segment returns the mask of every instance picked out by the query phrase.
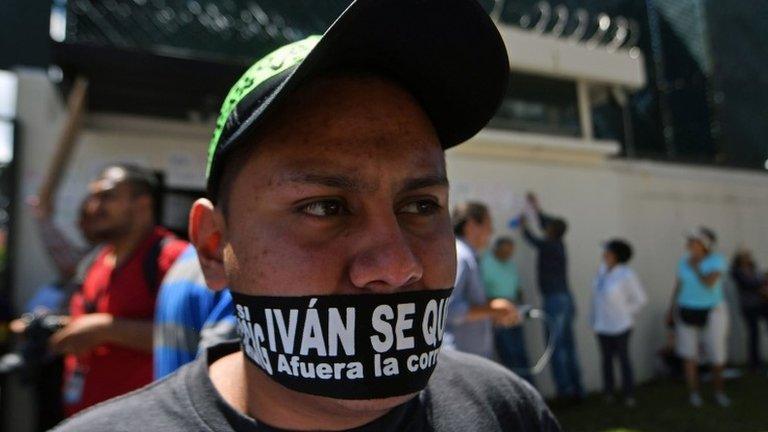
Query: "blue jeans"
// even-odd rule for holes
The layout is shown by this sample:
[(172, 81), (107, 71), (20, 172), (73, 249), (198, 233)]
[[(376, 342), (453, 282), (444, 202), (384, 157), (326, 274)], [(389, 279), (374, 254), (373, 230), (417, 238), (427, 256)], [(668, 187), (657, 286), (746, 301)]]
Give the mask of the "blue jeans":
[(584, 393), (576, 350), (572, 326), (575, 315), (575, 309), (571, 295), (567, 293), (559, 293), (557, 294), (549, 294), (544, 296), (544, 310), (550, 320), (552, 320), (553, 334), (555, 338), (554, 349), (551, 362), (553, 376), (556, 386), (558, 397), (583, 397)]
[(503, 365), (533, 385), (535, 385), (529, 369), (529, 362), (526, 350), (523, 328), (520, 325), (512, 327), (502, 327), (494, 329), (496, 349)]

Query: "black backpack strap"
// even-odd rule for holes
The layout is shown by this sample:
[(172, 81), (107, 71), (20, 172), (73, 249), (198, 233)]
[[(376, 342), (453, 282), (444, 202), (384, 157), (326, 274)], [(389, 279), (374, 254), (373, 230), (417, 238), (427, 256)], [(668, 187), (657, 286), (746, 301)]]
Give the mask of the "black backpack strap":
[(159, 266), (159, 258), (165, 246), (171, 242), (175, 237), (171, 235), (167, 235), (161, 237), (153, 243), (149, 251), (145, 256), (143, 263), (143, 273), (145, 278), (146, 284), (150, 291), (150, 293), (153, 297), (157, 295), (161, 281), (158, 280), (160, 271)]
[(102, 246), (95, 246), (78, 262), (75, 273), (71, 278), (62, 284), (65, 297), (62, 303), (62, 308), (61, 313), (67, 313), (69, 302), (73, 294), (77, 292), (81, 292), (86, 278), (99, 255), (102, 249)]
[(86, 278), (101, 251), (102, 247), (100, 246), (96, 246), (90, 251), (78, 262), (75, 273), (68, 283), (78, 288), (79, 289), (83, 285)]

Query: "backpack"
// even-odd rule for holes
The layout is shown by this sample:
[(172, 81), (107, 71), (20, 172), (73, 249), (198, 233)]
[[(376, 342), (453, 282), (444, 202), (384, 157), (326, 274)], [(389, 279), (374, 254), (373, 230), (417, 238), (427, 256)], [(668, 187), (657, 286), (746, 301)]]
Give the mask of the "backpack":
[[(174, 240), (176, 240), (175, 236), (170, 234), (161, 237), (152, 244), (142, 263), (142, 270), (146, 284), (153, 298), (157, 295), (161, 281), (158, 276), (160, 272), (158, 260), (164, 248)], [(91, 268), (100, 254), (102, 247), (97, 246), (82, 259), (78, 265), (75, 275), (69, 283), (70, 287), (69, 294), (80, 291)]]

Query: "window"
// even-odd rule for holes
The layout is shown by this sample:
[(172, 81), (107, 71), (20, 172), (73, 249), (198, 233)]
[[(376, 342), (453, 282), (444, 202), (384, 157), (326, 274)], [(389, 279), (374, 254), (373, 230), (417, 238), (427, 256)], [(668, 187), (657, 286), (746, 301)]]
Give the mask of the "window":
[(525, 132), (577, 137), (581, 135), (579, 120), (576, 87), (574, 82), (517, 73), (512, 72), (510, 80), (510, 84), (505, 98), (497, 114), (490, 122), (490, 126), (494, 128), (507, 129)]

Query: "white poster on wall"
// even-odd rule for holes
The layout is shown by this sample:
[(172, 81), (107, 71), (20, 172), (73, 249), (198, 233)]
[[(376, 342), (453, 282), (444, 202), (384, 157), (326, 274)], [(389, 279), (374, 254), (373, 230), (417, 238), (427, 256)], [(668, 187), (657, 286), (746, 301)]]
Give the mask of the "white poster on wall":
[[(502, 182), (482, 181), (459, 181), (451, 184), (451, 200), (453, 204), (469, 201), (478, 201), (488, 205), (494, 218), (496, 227), (506, 230), (516, 230), (519, 226), (521, 216), (525, 216), (528, 221), (536, 221), (535, 212), (527, 202), (526, 191), (515, 190), (508, 184)], [(533, 222), (532, 226), (537, 225)]]

